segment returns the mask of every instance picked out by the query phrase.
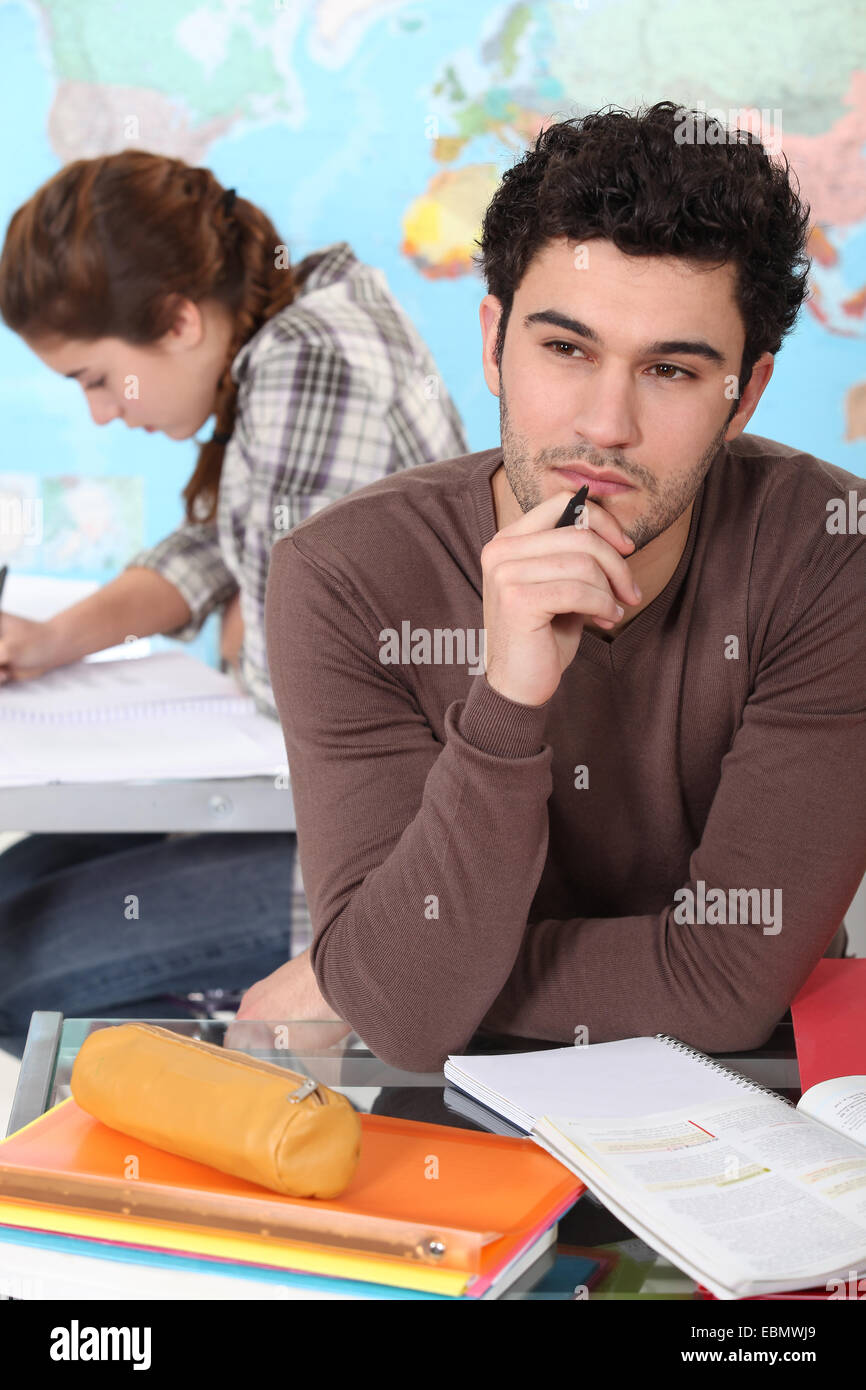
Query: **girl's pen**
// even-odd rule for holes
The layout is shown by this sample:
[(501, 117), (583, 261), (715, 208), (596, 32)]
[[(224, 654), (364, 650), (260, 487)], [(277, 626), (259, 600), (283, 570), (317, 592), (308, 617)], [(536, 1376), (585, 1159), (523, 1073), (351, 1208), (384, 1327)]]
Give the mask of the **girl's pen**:
[(575, 523), (576, 514), (585, 504), (590, 486), (586, 484), (570, 499), (558, 521), (554, 529), (567, 526)]

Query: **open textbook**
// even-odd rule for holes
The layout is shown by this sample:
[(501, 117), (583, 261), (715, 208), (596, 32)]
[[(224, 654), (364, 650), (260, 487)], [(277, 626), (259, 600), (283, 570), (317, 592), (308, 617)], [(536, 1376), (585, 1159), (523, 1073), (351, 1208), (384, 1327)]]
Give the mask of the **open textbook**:
[(661, 1035), (507, 1056), (449, 1057), (444, 1069), (450, 1082), (517, 1124), (577, 1175), (608, 1209), (659, 1252), (723, 1300), (821, 1286), (831, 1292), (866, 1270), (866, 1075), (823, 1081), (805, 1092), (797, 1106), (676, 1039)]

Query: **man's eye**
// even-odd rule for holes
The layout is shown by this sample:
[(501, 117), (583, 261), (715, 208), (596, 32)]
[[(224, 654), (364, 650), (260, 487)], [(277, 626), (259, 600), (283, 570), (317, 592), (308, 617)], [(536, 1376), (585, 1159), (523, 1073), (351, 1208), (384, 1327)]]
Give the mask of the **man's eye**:
[[(655, 371), (678, 372), (683, 379), (692, 378), (694, 374), (672, 364), (656, 364), (650, 370)], [(671, 381), (677, 379), (673, 376), (667, 375), (656, 379)]]
[[(673, 364), (663, 364), (654, 364), (650, 371), (665, 374), (657, 376), (657, 380), (668, 381), (693, 378), (694, 374)], [(556, 349), (563, 348), (565, 352), (554, 351), (553, 355), (566, 356), (574, 352), (582, 354), (582, 350), (578, 345), (562, 340), (553, 340), (543, 345), (548, 348)], [(679, 373), (678, 377), (670, 373)]]
[[(577, 345), (562, 340), (560, 341), (552, 341), (544, 344), (545, 347), (552, 347), (557, 348), (562, 347), (570, 351), (582, 351)], [(554, 355), (565, 355), (558, 353), (554, 353)]]
[(97, 381), (89, 384), (86, 388), (88, 391), (98, 389), (105, 387), (106, 379), (104, 376)]

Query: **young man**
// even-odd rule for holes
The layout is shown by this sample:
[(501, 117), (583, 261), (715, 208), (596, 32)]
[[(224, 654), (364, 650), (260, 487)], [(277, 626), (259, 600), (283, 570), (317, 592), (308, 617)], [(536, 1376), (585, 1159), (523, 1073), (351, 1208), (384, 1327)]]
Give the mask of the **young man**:
[[(679, 109), (664, 102), (641, 114), (603, 113), (551, 126), (504, 179), (485, 216), (481, 256), (489, 291), (480, 305), (485, 379), (500, 401), (502, 447), (410, 470), (358, 491), (298, 527), (273, 548), (265, 612), (270, 669), (290, 762), (303, 874), (315, 932), (310, 957), (297, 957), (247, 992), (238, 1018), (343, 1018), (387, 1063), (434, 1070), (480, 1029), (564, 1043), (667, 1032), (709, 1052), (759, 1047), (820, 957), (845, 952), (844, 914), (866, 869), (866, 542), (849, 519), (866, 511), (866, 482), (796, 449), (745, 433), (805, 293), (807, 213), (782, 169), (751, 136), (700, 145), (677, 140)], [(591, 490), (578, 525), (556, 528), (565, 504), (586, 480)], [(480, 629), (486, 629), (486, 674), (477, 659)]]

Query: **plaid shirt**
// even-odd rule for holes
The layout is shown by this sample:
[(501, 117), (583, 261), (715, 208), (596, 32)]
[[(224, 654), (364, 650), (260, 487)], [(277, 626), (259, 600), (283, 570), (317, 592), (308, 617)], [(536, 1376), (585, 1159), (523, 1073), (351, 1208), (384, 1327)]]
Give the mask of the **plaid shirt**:
[[(269, 680), (264, 630), (264, 608), (270, 552), (273, 543), (302, 520), (358, 488), (403, 469), (469, 452), (462, 423), (426, 344), (388, 288), (384, 272), (359, 262), (347, 242), (336, 242), (304, 259), (310, 268), (293, 303), (268, 320), (234, 357), (230, 371), (238, 386), (236, 422), (224, 455), (215, 522), (182, 524), (160, 543), (136, 554), (127, 564), (153, 568), (177, 587), (191, 608), (190, 621), (166, 635), (182, 640), (192, 640), (211, 611), (223, 607), (239, 590), (244, 632), (240, 660), (241, 679), (262, 713), (278, 718)], [(296, 880), (291, 955), (308, 945), (310, 928), (296, 857)]]

